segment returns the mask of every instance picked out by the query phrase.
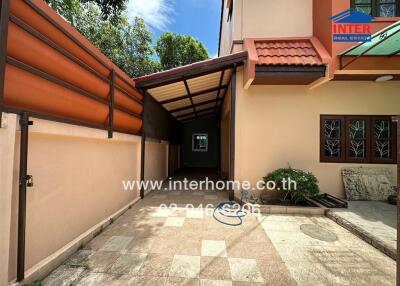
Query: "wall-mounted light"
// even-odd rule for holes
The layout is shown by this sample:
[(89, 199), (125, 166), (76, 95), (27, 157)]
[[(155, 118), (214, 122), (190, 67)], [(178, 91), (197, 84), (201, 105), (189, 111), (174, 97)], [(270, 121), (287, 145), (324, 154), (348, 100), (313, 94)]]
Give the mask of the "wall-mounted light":
[(392, 80), (394, 78), (393, 75), (383, 75), (385, 76), (381, 76), (375, 79), (377, 80), (374, 81), (379, 82), (384, 82)]

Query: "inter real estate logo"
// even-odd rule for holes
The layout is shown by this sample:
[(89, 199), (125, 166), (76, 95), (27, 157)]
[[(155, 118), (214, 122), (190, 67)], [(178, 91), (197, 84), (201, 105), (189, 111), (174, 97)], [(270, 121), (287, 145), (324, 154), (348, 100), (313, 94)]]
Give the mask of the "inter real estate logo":
[(373, 21), (374, 17), (351, 8), (329, 18), (332, 22), (333, 42), (367, 42), (371, 41), (371, 22)]

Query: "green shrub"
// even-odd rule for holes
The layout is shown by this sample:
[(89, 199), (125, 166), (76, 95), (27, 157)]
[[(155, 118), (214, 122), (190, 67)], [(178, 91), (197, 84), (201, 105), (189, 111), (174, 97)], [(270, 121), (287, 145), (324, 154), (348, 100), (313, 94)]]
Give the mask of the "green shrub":
[[(268, 174), (263, 179), (266, 185), (270, 181), (275, 182), (276, 186), (276, 190), (281, 191), (285, 193), (285, 199), (288, 198), (292, 201), (297, 202), (304, 201), (308, 198), (311, 198), (319, 194), (319, 190), (318, 181), (316, 177), (311, 173), (289, 167), (290, 168), (281, 168), (274, 171)], [(289, 184), (289, 178), (292, 182), (296, 182), (296, 189), (293, 184)], [(284, 184), (284, 180), (287, 180), (286, 184)]]

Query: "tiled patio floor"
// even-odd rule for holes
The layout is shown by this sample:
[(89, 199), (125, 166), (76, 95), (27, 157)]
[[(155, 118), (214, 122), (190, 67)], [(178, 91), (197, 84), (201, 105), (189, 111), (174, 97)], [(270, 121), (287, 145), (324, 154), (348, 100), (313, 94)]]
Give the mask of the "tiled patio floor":
[(345, 220), (351, 224), (359, 228), (374, 240), (379, 241), (386, 247), (392, 250), (393, 253), (396, 253), (397, 245), (397, 210), (396, 206), (388, 204), (387, 202), (373, 201), (349, 201), (347, 209), (337, 209), (333, 210), (335, 215)]
[(308, 285), (395, 285), (396, 262), (376, 249), (326, 217), (312, 217), (288, 215), (270, 215), (261, 217), (260, 222), (269, 238), (280, 255), (292, 276), (299, 286)]
[[(279, 285), (370, 285), (378, 283), (382, 285), (394, 285), (395, 263), (328, 219), (319, 217), (270, 216), (258, 218), (252, 214), (245, 217), (243, 225), (236, 227), (227, 226), (219, 223), (203, 209), (185, 209), (184, 204), (191, 203), (196, 207), (211, 204), (215, 206), (227, 197), (225, 193), (200, 192), (183, 192), (152, 193), (134, 206), (44, 280), (42, 285), (156, 285), (235, 286)], [(317, 224), (328, 228), (339, 236), (339, 242), (326, 242), (311, 238), (300, 231), (300, 225), (304, 223)], [(177, 203), (177, 210), (159, 208), (160, 204)], [(371, 283), (361, 284), (370, 278)]]

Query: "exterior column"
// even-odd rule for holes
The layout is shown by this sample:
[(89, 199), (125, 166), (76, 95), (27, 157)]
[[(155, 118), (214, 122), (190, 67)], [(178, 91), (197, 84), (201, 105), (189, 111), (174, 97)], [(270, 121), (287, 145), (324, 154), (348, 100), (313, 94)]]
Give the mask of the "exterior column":
[[(232, 73), (231, 84), (231, 95), (230, 126), (230, 135), (229, 154), (230, 154), (229, 158), (230, 162), (229, 167), (229, 180), (234, 181), (235, 179), (235, 147), (236, 137), (235, 139), (236, 133), (236, 78), (236, 65), (233, 69)], [(229, 190), (229, 200), (233, 201), (234, 199), (234, 194), (235, 190), (233, 189), (234, 190)]]

